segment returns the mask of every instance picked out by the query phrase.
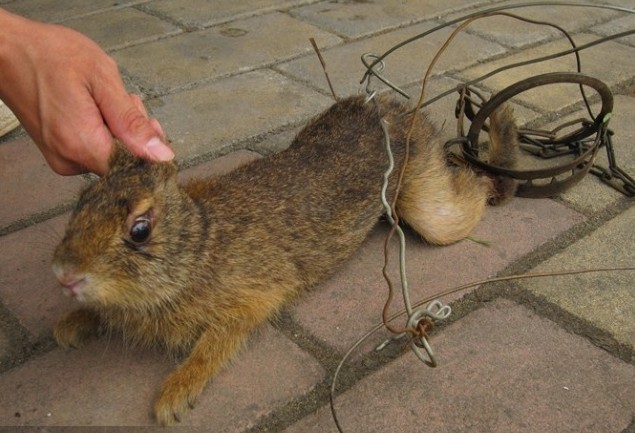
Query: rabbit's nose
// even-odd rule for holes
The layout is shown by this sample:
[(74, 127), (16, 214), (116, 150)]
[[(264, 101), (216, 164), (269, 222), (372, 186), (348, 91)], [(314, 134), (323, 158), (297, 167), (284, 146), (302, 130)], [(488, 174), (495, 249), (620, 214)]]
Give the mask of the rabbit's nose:
[(79, 274), (73, 274), (73, 273), (63, 269), (61, 267), (53, 266), (53, 270), (58, 280), (63, 287), (63, 291), (65, 295), (80, 299), (81, 301), (83, 290), (87, 283), (86, 276)]

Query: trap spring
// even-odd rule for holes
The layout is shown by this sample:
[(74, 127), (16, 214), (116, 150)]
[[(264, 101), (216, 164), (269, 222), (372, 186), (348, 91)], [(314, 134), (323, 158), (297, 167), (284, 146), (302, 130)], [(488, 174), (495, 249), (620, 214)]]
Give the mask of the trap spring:
[[(465, 114), (471, 121), (471, 126), (467, 135), (461, 143), (463, 157), (474, 166), (491, 173), (509, 177), (520, 181), (516, 195), (523, 197), (548, 197), (556, 195), (579, 182), (590, 170), (599, 149), (604, 146), (612, 154), (612, 145), (609, 140), (608, 124), (613, 108), (613, 98), (609, 88), (601, 80), (579, 73), (549, 73), (536, 76), (520, 81), (496, 94), (483, 104), (478, 112), (474, 113), (470, 98), (464, 98)], [(570, 154), (575, 156), (573, 160), (549, 168), (526, 170), (502, 168), (485, 162), (479, 158), (479, 135), (485, 126), (485, 122), (495, 109), (513, 97), (527, 90), (542, 86), (562, 83), (572, 83), (593, 88), (601, 98), (601, 109), (598, 115), (590, 121), (582, 120), (576, 130), (560, 137), (553, 131), (547, 134), (536, 131), (534, 135), (529, 131), (521, 133), (519, 139), (525, 150), (539, 148), (539, 152), (530, 152), (536, 155), (545, 158)], [(626, 178), (623, 192), (633, 194), (633, 183)], [(614, 156), (608, 159), (612, 169), (617, 167)], [(607, 175), (613, 172), (600, 171)], [(467, 91), (462, 95), (470, 95)]]

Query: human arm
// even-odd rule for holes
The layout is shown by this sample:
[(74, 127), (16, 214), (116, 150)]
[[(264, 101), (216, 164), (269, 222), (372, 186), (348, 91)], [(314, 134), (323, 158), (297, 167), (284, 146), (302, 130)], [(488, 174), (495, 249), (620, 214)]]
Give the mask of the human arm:
[(152, 160), (168, 160), (174, 157), (173, 151), (166, 145), (162, 128), (156, 119), (149, 118), (140, 98), (127, 92), (115, 61), (94, 42), (80, 33), (62, 26), (35, 22), (0, 9), (0, 97), (14, 112), (27, 132), (38, 146), (50, 166), (59, 174), (70, 175), (89, 171), (104, 175), (114, 136), (121, 140), (133, 154)]

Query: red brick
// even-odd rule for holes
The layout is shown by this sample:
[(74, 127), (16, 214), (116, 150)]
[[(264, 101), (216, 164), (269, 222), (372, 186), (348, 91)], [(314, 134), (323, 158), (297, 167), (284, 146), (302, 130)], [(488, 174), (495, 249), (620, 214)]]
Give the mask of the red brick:
[(56, 174), (49, 167), (36, 146), (29, 138), (21, 137), (0, 145), (0, 184), (2, 188), (2, 194), (0, 194), (0, 228), (36, 213), (44, 212), (62, 204), (67, 204), (72, 201), (80, 187), (85, 183), (82, 177), (63, 177)]
[(63, 228), (68, 216), (65, 215), (27, 228), (0, 238), (0, 276), (0, 300), (18, 319), (23, 326), (35, 336), (39, 336), (49, 334), (53, 324), (65, 310), (71, 306), (71, 300), (63, 295), (61, 289), (50, 267), (51, 260), (54, 248), (61, 238), (63, 232)]
[[(497, 301), (463, 318), (443, 331), (431, 341), (441, 363), (435, 370), (425, 366), (411, 352), (363, 380), (336, 399), (336, 409), (345, 433), (404, 432), (433, 431), (439, 433), (461, 432), (478, 433), (540, 433), (621, 432), (631, 421), (635, 406), (635, 367), (618, 360), (580, 337), (568, 333), (552, 322), (508, 301)], [(336, 432), (328, 406), (287, 429), (284, 433), (327, 433)]]
[[(153, 425), (152, 403), (163, 380), (174, 366), (166, 356), (153, 351), (124, 348), (118, 340), (94, 342), (84, 349), (66, 351), (58, 349), (0, 376), (0, 423), (7, 425), (108, 426)], [(276, 408), (310, 391), (323, 377), (323, 371), (316, 362), (278, 332), (267, 326), (253, 338), (247, 350), (241, 354), (233, 365), (219, 374), (203, 393), (196, 407), (183, 421), (183, 425), (205, 426), (206, 431), (239, 432), (251, 427), (260, 418)]]

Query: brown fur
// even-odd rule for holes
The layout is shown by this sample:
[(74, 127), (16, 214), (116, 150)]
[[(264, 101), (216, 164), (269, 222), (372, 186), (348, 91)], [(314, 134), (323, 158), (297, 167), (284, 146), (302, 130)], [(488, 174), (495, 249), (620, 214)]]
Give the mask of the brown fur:
[[(184, 361), (166, 380), (154, 405), (158, 422), (168, 425), (181, 418), (213, 376), (224, 366), (242, 345), (250, 332), (303, 290), (318, 283), (355, 252), (384, 211), (379, 199), (383, 173), (388, 166), (380, 120), (384, 116), (390, 125), (390, 135), (397, 169), (390, 179), (389, 200), (395, 197), (397, 171), (404, 159), (406, 133), (412, 116), (400, 116), (407, 108), (386, 97), (367, 103), (360, 96), (341, 100), (306, 126), (286, 151), (253, 162), (221, 177), (195, 180), (178, 186), (175, 166), (170, 163), (149, 163), (132, 157), (118, 144), (112, 157), (110, 173), (82, 192), (64, 237), (54, 254), (54, 269), (61, 282), (72, 289), (85, 306), (66, 315), (55, 325), (54, 334), (59, 345), (81, 347), (102, 326), (117, 330), (133, 342), (156, 345), (188, 354)], [(450, 168), (436, 132), (424, 115), (418, 115), (411, 143), (409, 160), (397, 205), (401, 217), (431, 243), (449, 244), (465, 237), (479, 221), (488, 198), (497, 194), (489, 177), (479, 177), (467, 168)], [(151, 227), (149, 239), (137, 242), (130, 230), (140, 220), (148, 221)], [(513, 142), (516, 137), (497, 137)]]

